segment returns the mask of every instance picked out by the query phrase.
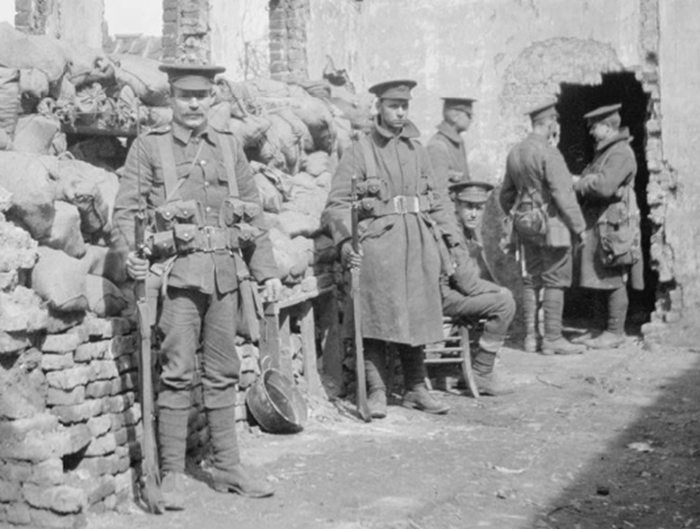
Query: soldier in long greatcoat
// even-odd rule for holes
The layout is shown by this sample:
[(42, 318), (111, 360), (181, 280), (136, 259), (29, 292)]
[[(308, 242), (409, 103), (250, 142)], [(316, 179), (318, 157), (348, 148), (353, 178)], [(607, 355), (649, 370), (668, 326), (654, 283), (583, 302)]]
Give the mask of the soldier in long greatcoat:
[[(422, 345), (443, 340), (440, 289), (441, 257), (438, 240), (457, 241), (455, 218), (449, 200), (435, 192), (436, 185), (426, 150), (417, 140), (419, 132), (407, 117), (411, 89), (417, 84), (413, 81), (402, 80), (380, 83), (369, 90), (378, 97), (377, 115), (372, 132), (355, 141), (340, 163), (333, 181), (323, 219), (345, 262), (353, 266), (361, 265), (361, 326), (364, 346), (370, 410), (375, 418), (386, 416), (386, 368), (385, 347), (387, 343), (397, 344), (404, 373), (405, 390), (403, 405), (432, 413), (446, 413), (449, 408), (430, 395), (426, 387)], [(358, 176), (361, 203), (359, 228), (361, 245), (360, 253), (353, 252), (351, 242), (351, 177)]]
[(427, 148), (437, 183), (439, 192), (446, 194), (450, 185), (459, 182), (470, 180), (465, 144), (461, 134), (467, 131), (472, 123), (473, 115), (473, 103), (477, 100), (470, 98), (445, 97), (443, 101), (443, 120), (437, 127), (437, 133), (428, 141)]
[[(597, 142), (593, 160), (584, 170), (581, 178), (574, 185), (586, 222), (586, 236), (579, 255), (580, 273), (577, 284), (581, 287), (606, 291), (608, 309), (606, 330), (597, 336), (593, 336), (589, 333), (580, 340), (591, 348), (613, 348), (625, 343), (624, 329), (628, 304), (627, 283), (631, 278), (632, 288), (643, 290), (642, 258), (639, 246), (639, 220), (634, 188), (637, 166), (634, 153), (629, 144), (632, 139), (627, 128), (620, 128), (621, 118), (620, 113), (621, 103), (598, 108), (583, 117), (589, 121), (590, 133)], [(602, 258), (600, 240), (600, 228), (611, 224), (621, 224), (633, 234), (633, 244), (637, 259), (633, 265), (606, 266)]]

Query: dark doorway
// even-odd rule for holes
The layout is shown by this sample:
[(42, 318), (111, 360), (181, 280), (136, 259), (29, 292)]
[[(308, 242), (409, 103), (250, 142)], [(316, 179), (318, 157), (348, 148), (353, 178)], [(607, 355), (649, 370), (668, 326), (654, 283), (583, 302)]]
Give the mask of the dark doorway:
[[(635, 186), (636, 197), (641, 213), (642, 246), (644, 258), (645, 291), (640, 292), (629, 290), (630, 302), (627, 321), (628, 332), (638, 333), (640, 325), (650, 319), (650, 313), (654, 311), (657, 274), (651, 270), (649, 254), (652, 226), (648, 216), (649, 210), (646, 192), (649, 176), (645, 152), (646, 124), (648, 117), (649, 96), (643, 91), (642, 86), (633, 73), (612, 73), (602, 75), (602, 84), (593, 86), (562, 83), (559, 101), (557, 108), (560, 114), (561, 132), (559, 147), (573, 175), (579, 175), (593, 157), (594, 145), (583, 117), (585, 113), (604, 105), (622, 103), (621, 115), (623, 127), (628, 127), (633, 138), (631, 145), (635, 153), (638, 169)], [(568, 294), (564, 315), (573, 325), (605, 327), (601, 317), (607, 314), (603, 293), (584, 289), (573, 288)]]

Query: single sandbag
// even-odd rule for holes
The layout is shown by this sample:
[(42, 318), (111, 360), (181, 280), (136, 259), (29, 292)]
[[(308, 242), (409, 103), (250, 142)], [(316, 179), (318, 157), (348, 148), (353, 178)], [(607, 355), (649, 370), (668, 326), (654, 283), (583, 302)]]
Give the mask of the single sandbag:
[(260, 147), (259, 154), (262, 162), (276, 168), (281, 169), (290, 174), (294, 174), (298, 171), (305, 133), (305, 125), (290, 111), (286, 110), (278, 113), (269, 114), (271, 126), (267, 131)]
[(61, 123), (54, 115), (34, 114), (20, 116), (18, 121), (13, 142), (13, 149), (18, 152), (53, 155), (59, 154), (59, 149), (63, 148), (65, 151), (65, 136), (61, 131)]
[(264, 211), (275, 213), (279, 213), (281, 209), (283, 200), (282, 195), (272, 182), (268, 179), (264, 173), (258, 172), (254, 174), (255, 182), (262, 202)]
[(302, 170), (314, 177), (317, 177), (326, 172), (333, 172), (334, 169), (331, 167), (330, 156), (325, 151), (317, 151), (306, 155), (302, 164)]
[(0, 67), (0, 129), (3, 129), (11, 138), (14, 134), (21, 109), (20, 96), (20, 70)]
[(28, 68), (36, 68), (46, 73), (50, 83), (57, 82), (67, 69), (67, 61), (57, 39), (43, 35), (28, 35), (16, 29), (7, 22), (0, 22), (0, 64), (8, 67), (21, 69)]
[(61, 251), (45, 247), (39, 247), (37, 251), (39, 258), (32, 271), (31, 282), (31, 287), (56, 310), (62, 312), (84, 311), (88, 307), (86, 287), (87, 270), (85, 264)]
[(61, 159), (42, 157), (43, 161), (49, 170), (50, 177), (57, 182), (57, 197), (77, 206), (81, 212), (82, 230), (86, 233), (94, 233), (100, 230), (110, 231), (111, 227), (111, 218), (118, 188), (118, 177), (113, 173), (79, 160)]
[(283, 281), (287, 278), (294, 263), (292, 257), (290, 256), (291, 238), (285, 233), (276, 227), (272, 227), (268, 231), (269, 238), (271, 242), (272, 252), (273, 258), (278, 271), (280, 279)]
[(87, 275), (86, 280), (86, 292), (88, 305), (88, 309), (100, 317), (105, 317), (118, 316), (127, 306), (127, 299), (117, 286), (106, 278), (94, 275)]
[(295, 261), (290, 271), (291, 276), (303, 276), (308, 267), (313, 264), (314, 256), (314, 240), (302, 236), (298, 236), (293, 238), (291, 242), (294, 249), (294, 253)]
[(321, 228), (320, 217), (299, 211), (295, 211), (283, 210), (280, 214), (275, 217), (273, 226), (284, 232), (290, 237), (303, 236), (308, 238), (312, 238), (321, 233)]
[(104, 274), (109, 248), (107, 247), (90, 244), (86, 244), (86, 251), (81, 260), (84, 266), (86, 266), (88, 273), (95, 276), (103, 276)]
[(56, 197), (56, 184), (49, 178), (49, 174), (40, 157), (31, 154), (8, 151), (0, 151), (0, 185), (12, 193), (12, 206), (7, 213), (8, 218), (17, 222), (27, 230), (37, 241), (49, 234), (53, 223), (55, 214), (54, 201)]
[(44, 72), (36, 68), (20, 69), (20, 75), (19, 86), (22, 99), (22, 105), (25, 113), (29, 113), (33, 112), (40, 101), (49, 95), (49, 82), (48, 78)]
[(40, 244), (57, 250), (61, 250), (70, 256), (79, 259), (85, 255), (86, 251), (86, 246), (81, 233), (81, 216), (77, 207), (64, 201), (56, 200), (54, 203), (56, 213), (50, 233), (45, 237), (40, 240)]
[(119, 86), (129, 85), (144, 104), (149, 106), (160, 107), (169, 106), (169, 87), (167, 74), (158, 70), (160, 63), (155, 60), (130, 54), (113, 54), (108, 57), (116, 63), (115, 76)]
[(315, 97), (296, 99), (291, 100), (291, 109), (297, 117), (301, 119), (306, 126), (313, 140), (313, 148), (305, 148), (307, 152), (314, 150), (319, 150), (329, 153), (332, 151), (335, 138), (335, 133), (332, 124), (333, 120), (333, 116), (327, 104)]
[(228, 120), (228, 128), (239, 140), (242, 144), (244, 148), (254, 147), (261, 141), (265, 134), (270, 128), (272, 124), (270, 120), (263, 116), (259, 116), (250, 114), (242, 118), (233, 117)]

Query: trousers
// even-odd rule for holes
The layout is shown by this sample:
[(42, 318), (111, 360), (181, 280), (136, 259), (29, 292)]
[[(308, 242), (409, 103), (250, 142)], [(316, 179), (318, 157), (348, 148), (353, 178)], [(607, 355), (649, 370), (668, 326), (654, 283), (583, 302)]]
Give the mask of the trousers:
[(459, 319), (473, 320), (486, 319), (484, 330), (480, 340), (481, 344), (488, 351), (497, 352), (504, 342), (510, 325), (515, 315), (516, 305), (510, 290), (505, 289), (495, 292), (489, 292), (467, 296), (445, 284), (441, 285), (443, 314), (452, 318)]
[(208, 409), (227, 408), (236, 404), (236, 386), (239, 376), (240, 362), (235, 347), (238, 292), (205, 294), (197, 290), (169, 287), (163, 301), (162, 312), (158, 327), (161, 338), (160, 359), (162, 367), (158, 400), (159, 406), (172, 409), (185, 409), (191, 406), (191, 395), (196, 369), (196, 352), (202, 340), (202, 379), (204, 406)]

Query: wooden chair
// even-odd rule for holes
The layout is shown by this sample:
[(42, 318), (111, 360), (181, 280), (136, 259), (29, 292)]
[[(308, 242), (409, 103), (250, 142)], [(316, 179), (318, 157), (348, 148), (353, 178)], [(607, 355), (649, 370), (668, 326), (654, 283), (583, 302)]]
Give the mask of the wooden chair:
[(479, 392), (475, 382), (471, 364), (470, 343), (470, 325), (466, 323), (458, 322), (448, 317), (443, 317), (443, 323), (445, 327), (450, 326), (450, 330), (447, 337), (443, 341), (426, 346), (425, 351), (425, 359), (424, 361), (427, 366), (445, 364), (460, 364), (462, 369), (464, 379), (470, 392), (474, 398), (479, 398)]

